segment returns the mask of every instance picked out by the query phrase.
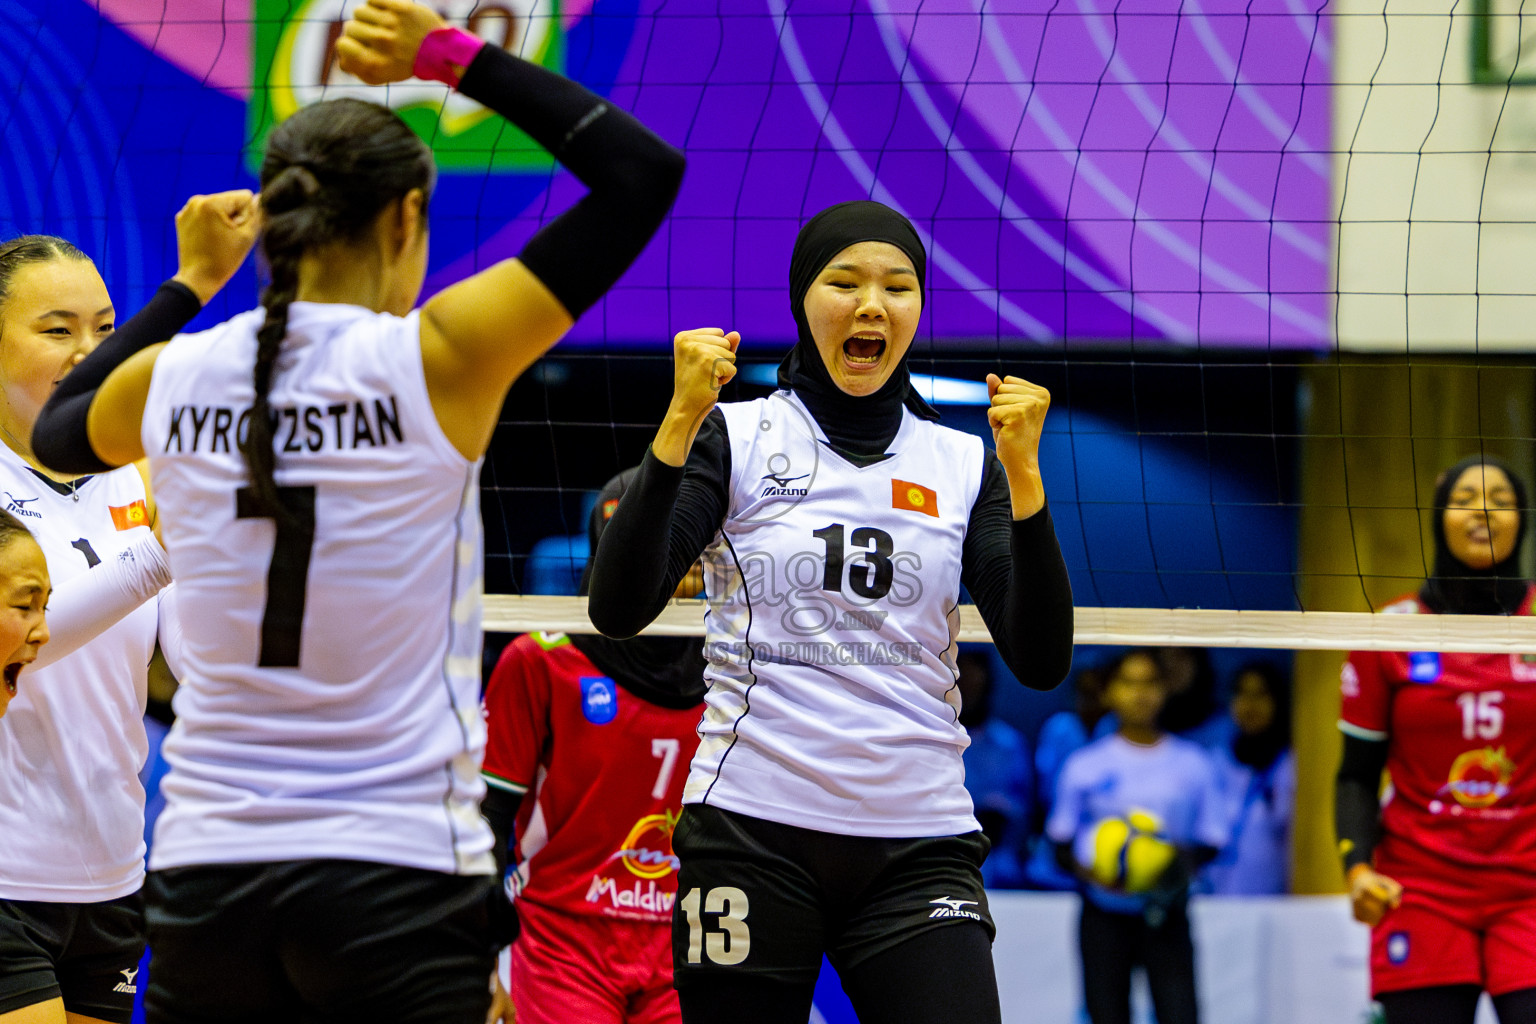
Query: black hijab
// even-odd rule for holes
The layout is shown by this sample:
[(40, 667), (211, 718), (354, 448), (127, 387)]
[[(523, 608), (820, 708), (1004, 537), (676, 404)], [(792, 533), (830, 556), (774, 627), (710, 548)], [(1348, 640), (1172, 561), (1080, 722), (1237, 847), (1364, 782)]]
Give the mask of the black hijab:
[[(1433, 522), (1434, 562), (1432, 575), (1424, 582), (1419, 593), (1420, 599), (1435, 613), (1464, 614), (1512, 614), (1518, 611), (1529, 587), (1519, 570), (1519, 554), (1526, 527), (1527, 509), (1527, 490), (1522, 479), (1501, 459), (1484, 455), (1475, 455), (1464, 458), (1445, 470), (1437, 480), (1433, 496)], [(1453, 488), (1465, 471), (1479, 464), (1504, 471), (1515, 494), (1520, 524), (1511, 553), (1504, 561), (1483, 569), (1470, 567), (1453, 555), (1445, 538), (1444, 518)]]
[[(693, 707), (701, 702), (705, 693), (703, 645), (698, 637), (638, 637), (618, 641), (598, 634), (571, 636), (572, 644), (602, 672), (635, 696), (662, 707), (682, 709)], [(595, 555), (600, 537), (638, 470), (632, 468), (611, 479), (603, 488), (589, 518), (588, 531), (591, 552)], [(590, 555), (578, 591), (584, 595), (588, 592), (592, 563)]]
[(1204, 724), (1217, 710), (1215, 670), (1208, 649), (1191, 647), (1158, 647), (1150, 653), (1165, 681), (1172, 685), (1176, 658), (1188, 658), (1188, 685), (1178, 690), (1170, 690), (1159, 718), (1159, 724), (1166, 731), (1177, 734), (1188, 732)]
[(896, 245), (912, 262), (921, 295), (926, 286), (926, 254), (916, 230), (905, 217), (879, 202), (863, 200), (835, 204), (812, 217), (800, 230), (794, 246), (790, 269), (790, 301), (798, 332), (798, 342), (779, 366), (778, 385), (793, 391), (802, 400), (835, 449), (860, 457), (883, 455), (900, 426), (903, 405), (921, 418), (938, 421), (939, 414), (912, 389), (905, 355), (887, 382), (876, 393), (866, 396), (851, 396), (834, 383), (810, 332), (804, 308), (805, 297), (822, 270), (841, 251), (860, 242), (875, 241)]
[[(1232, 677), (1234, 681), (1233, 699), (1237, 692), (1236, 687), (1246, 675), (1256, 675), (1263, 683), (1274, 704), (1274, 716), (1267, 729), (1255, 734), (1237, 732), (1232, 741), (1233, 757), (1240, 763), (1261, 771), (1268, 769), (1291, 744), (1291, 688), (1289, 678), (1272, 663), (1260, 661), (1246, 664)], [(1267, 792), (1266, 798), (1273, 795)]]

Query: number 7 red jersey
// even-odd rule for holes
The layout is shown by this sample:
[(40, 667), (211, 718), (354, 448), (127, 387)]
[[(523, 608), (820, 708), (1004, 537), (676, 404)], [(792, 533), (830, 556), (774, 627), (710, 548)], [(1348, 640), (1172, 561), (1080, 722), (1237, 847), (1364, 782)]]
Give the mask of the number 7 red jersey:
[(489, 681), (484, 700), (488, 737), (483, 772), (488, 785), (525, 795), (517, 817), (514, 886), (517, 898), (567, 913), (663, 923), (669, 922), (676, 891), (677, 860), (670, 845), (690, 761), (695, 751), (700, 708), (670, 709), (648, 702), (615, 684), (562, 634), (528, 633), (507, 646)]
[[(1343, 668), (1341, 729), (1351, 736), (1388, 742), (1387, 768), (1392, 788), (1382, 808), (1383, 835), (1376, 862), (1410, 868), (1422, 887), (1458, 893), (1474, 880), (1480, 888), (1525, 891), (1536, 887), (1536, 653), (1471, 654), (1424, 652), (1353, 652)], [(1385, 611), (1430, 614), (1417, 598), (1407, 596)], [(1518, 614), (1531, 615), (1535, 587), (1524, 600)]]

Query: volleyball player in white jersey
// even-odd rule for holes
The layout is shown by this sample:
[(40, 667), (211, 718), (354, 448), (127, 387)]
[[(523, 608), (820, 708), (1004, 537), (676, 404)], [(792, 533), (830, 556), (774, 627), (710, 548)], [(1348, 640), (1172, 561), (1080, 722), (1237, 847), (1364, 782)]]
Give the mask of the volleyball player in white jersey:
[(65, 381), (40, 420), (33, 442), (44, 461), (65, 470), (148, 457), (179, 597), (183, 675), (147, 889), (152, 968), (146, 1004), (149, 1021), (483, 1021), (490, 999), (491, 832), (478, 812), (484, 731), (479, 710), (481, 542), (477, 474), (508, 388), (632, 262), (664, 218), (680, 182), (683, 158), (632, 118), (581, 87), (492, 46), (407, 0), (369, 0), (346, 26), (337, 51), (343, 68), (374, 84), (418, 75), (449, 82), (522, 128), (587, 185), (590, 192), (510, 258), (447, 289), (413, 313), (426, 268), (426, 213), (435, 173), (429, 148), (388, 108), (349, 99), (304, 108), (272, 131), (261, 169), (262, 247), (272, 275), (262, 305), (199, 336), (107, 341)]
[(0, 509), (0, 652), (6, 652), (0, 679), (0, 720), (4, 717), (17, 690), (20, 672), (35, 660), (40, 649), (49, 639), (44, 613), (50, 591), (46, 560), (40, 548), (22, 523), (8, 512)]
[(1027, 686), (1056, 686), (1071, 664), (1071, 588), (1046, 506), (1036, 455), (1049, 395), (1027, 381), (988, 375), (995, 458), (977, 438), (937, 425), (937, 414), (910, 390), (905, 361), (921, 311), (926, 254), (910, 222), (877, 202), (853, 202), (824, 209), (799, 232), (791, 264), (791, 305), (801, 340), (780, 368), (780, 392), (755, 401), (715, 406), (720, 386), (733, 376), (738, 335), (717, 330), (688, 331), (676, 337), (674, 399), (636, 479), (599, 544), (590, 591), (591, 620), (609, 636), (631, 636), (654, 618), (693, 559), (708, 546), (707, 707), (673, 845), (682, 863), (673, 927), (675, 978), (687, 1024), (805, 1021), (823, 951), (831, 958), (864, 1024), (999, 1020), (990, 949), (992, 932), (979, 867), (988, 850), (963, 783), (955, 636), (960, 585), (968, 587), (1009, 666)]
[[(162, 550), (150, 530), (154, 507), (143, 476), (133, 467), (88, 477), (44, 471), (28, 444), (34, 421), (58, 381), (114, 328), (114, 309), (105, 285), (89, 257), (63, 238), (28, 235), (0, 246), (0, 506), (30, 526), (57, 590), (50, 618), (54, 640), (17, 684), (16, 697), (0, 730), (0, 1022), (128, 1021), (143, 947), (144, 793), (137, 776), (148, 749), (143, 723), (148, 668), (157, 638), (153, 595), (169, 579)], [(248, 192), (196, 200), (177, 217), (181, 241), (208, 253), (190, 257), (184, 244), (182, 269), (130, 323), (180, 330), (242, 262), (254, 238), (254, 223), (238, 219), (252, 197)]]

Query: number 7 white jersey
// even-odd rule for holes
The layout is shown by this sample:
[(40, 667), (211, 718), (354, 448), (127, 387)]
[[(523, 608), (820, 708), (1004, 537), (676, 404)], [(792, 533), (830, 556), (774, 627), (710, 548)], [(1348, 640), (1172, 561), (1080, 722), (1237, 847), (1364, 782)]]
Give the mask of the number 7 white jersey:
[(979, 438), (904, 413), (887, 459), (860, 468), (834, 452), (797, 396), (782, 390), (758, 401), (722, 404), (731, 456), (729, 507), (719, 540), (706, 559), (710, 600), (706, 617), (707, 709), (684, 799), (804, 828), (849, 835), (907, 837), (957, 834), (978, 828), (963, 781), (962, 752), (969, 742), (958, 716), (955, 662), (962, 547), (983, 474), (985, 451)]
[(184, 635), (177, 723), (163, 747), (172, 770), (163, 786), (168, 804), (157, 825), (150, 867), (317, 858), (355, 859), (464, 874), (491, 873), (491, 833), (478, 814), (484, 730), (479, 711), (482, 565), (477, 463), (463, 458), (442, 432), (425, 391), (417, 313), (401, 318), (348, 305), (295, 302), (271, 389), (278, 495), (291, 516), (281, 521), (258, 514), (238, 446), (253, 398), (252, 371), (261, 310), (246, 313), (204, 333), (175, 338), (158, 357), (144, 413), (142, 437), (150, 462)]

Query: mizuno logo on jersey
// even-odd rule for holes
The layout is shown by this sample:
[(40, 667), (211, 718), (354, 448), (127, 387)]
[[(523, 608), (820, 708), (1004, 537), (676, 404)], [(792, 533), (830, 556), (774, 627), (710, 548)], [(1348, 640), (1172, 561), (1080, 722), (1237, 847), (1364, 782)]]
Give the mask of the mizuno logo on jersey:
[(27, 509), (24, 506), (38, 500), (37, 496), (29, 498), (18, 498), (7, 491), (5, 493), (8, 500), (6, 509), (13, 514), (33, 518), (42, 518), (41, 513)]
[(137, 994), (136, 977), (139, 972), (139, 968), (125, 969), (120, 972), (124, 975), (124, 981), (120, 982), (114, 987), (113, 991), (118, 993), (133, 994)]
[(967, 905), (976, 905), (977, 901), (940, 897), (929, 902), (938, 905), (929, 915), (931, 919), (938, 918), (966, 918), (979, 921), (983, 919), (979, 913), (963, 909)]
[(788, 476), (771, 472), (760, 478), (767, 483), (760, 497), (803, 497), (807, 495), (808, 487), (790, 487), (791, 483), (809, 478), (810, 474), (803, 474), (796, 476)]

